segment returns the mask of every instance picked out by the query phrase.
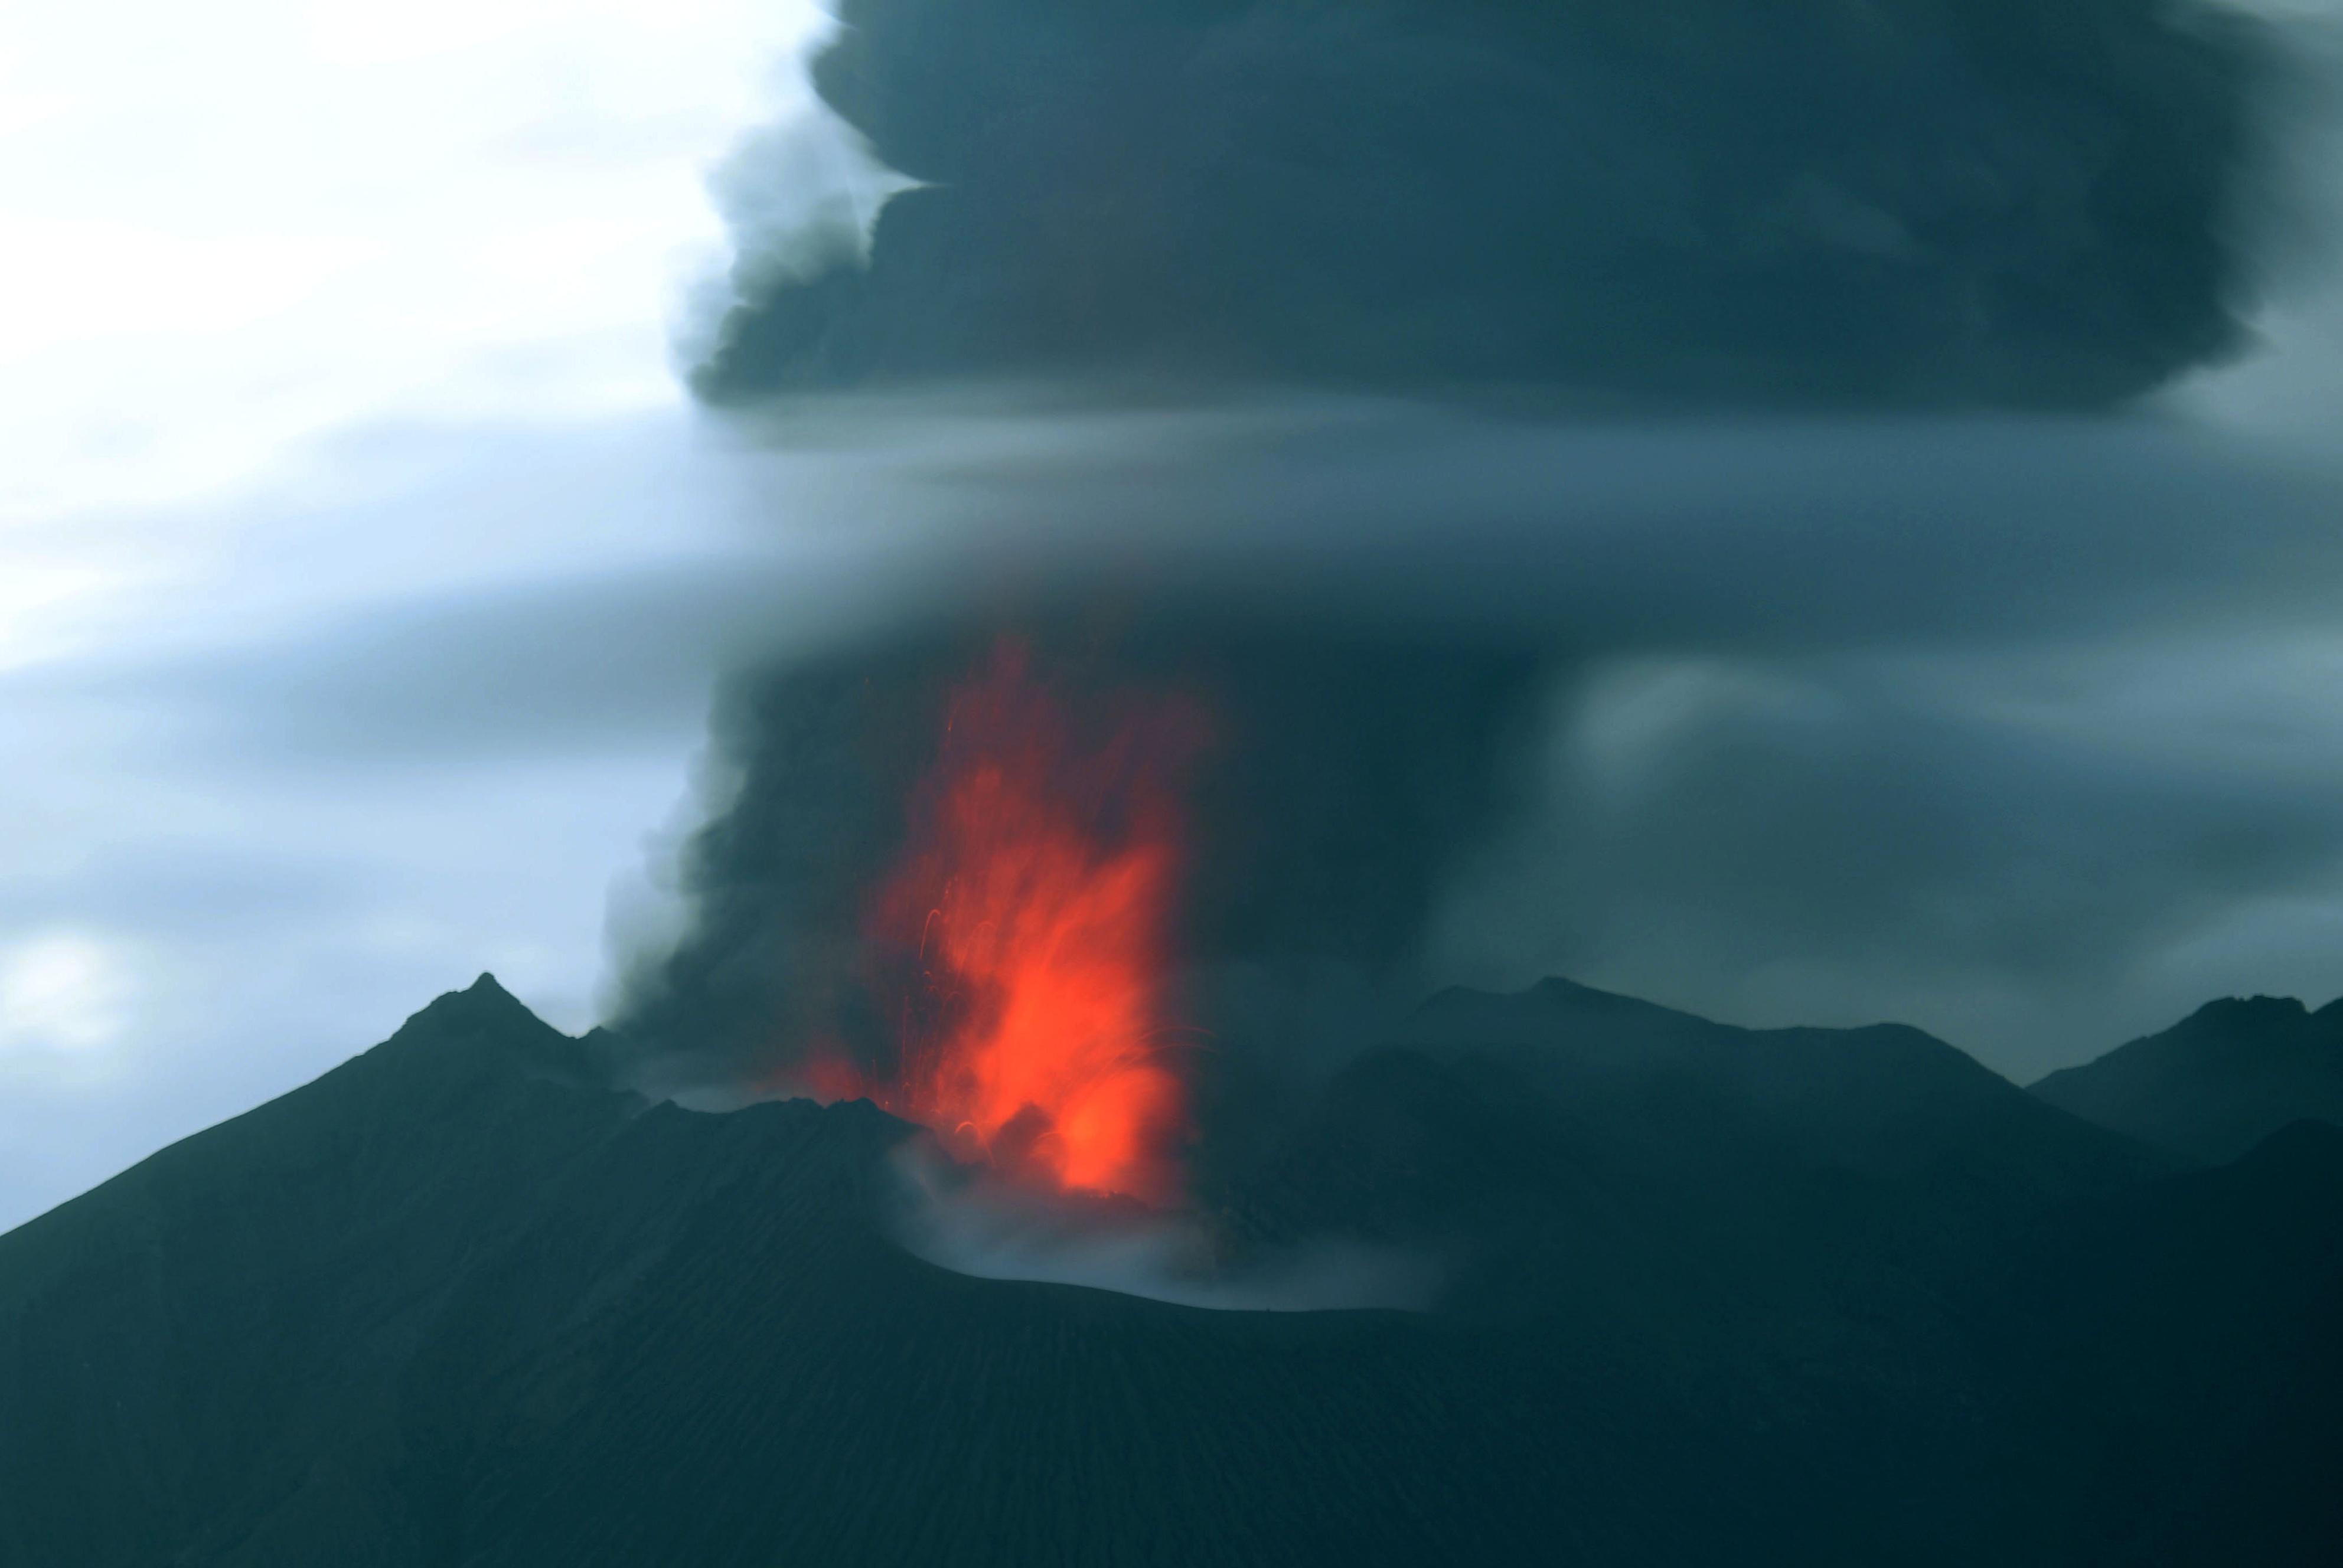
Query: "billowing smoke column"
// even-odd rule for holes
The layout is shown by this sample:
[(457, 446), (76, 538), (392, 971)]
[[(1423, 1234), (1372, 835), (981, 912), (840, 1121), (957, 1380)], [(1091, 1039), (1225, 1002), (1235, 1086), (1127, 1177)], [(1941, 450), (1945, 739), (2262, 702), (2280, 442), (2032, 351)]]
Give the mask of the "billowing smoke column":
[[(1465, 432), (1430, 474), (1383, 450), (1284, 451), (1271, 419), (1202, 450), (1177, 444), (1107, 477), (1044, 442), (950, 548), (971, 568), (1008, 508), (1027, 550), (1061, 523), (1082, 545), (1017, 591), (931, 582), (854, 637), (734, 681), (718, 719), (719, 771), (735, 784), (683, 858), (689, 929), (634, 979), (614, 1035), (668, 1080), (868, 1096), (930, 1129), (954, 1155), (1060, 1188), (1162, 1201), (1211, 1188), (1303, 1115), (1322, 1056), (1372, 1043), (1379, 1009), (1409, 990), (1446, 891), (1513, 819), (1549, 677), (1608, 641), (1828, 640), (1853, 624), (1913, 618), (1892, 593), (1850, 596), (1785, 564), (1822, 539), (1880, 548), (1863, 518), (1807, 515), (1794, 491), (1705, 498), (1674, 545), (1645, 545), (1685, 476), (1606, 490), (1625, 410), (2109, 407), (2233, 347), (2268, 54), (2245, 20), (2198, 0), (840, 0), (840, 30), (814, 66), (822, 99), (912, 186), (887, 202), (868, 245), (742, 220), (735, 296), (695, 385), (714, 404), (852, 385), (1017, 377), (1062, 388), (1248, 387), (1252, 409), (1298, 383), (1409, 390), (1535, 387), (1614, 423), (1571, 446), (1535, 422)], [(1914, 546), (1896, 592), (1979, 612), (1928, 560), (1971, 561), (1973, 538)], [(1723, 430), (1700, 449), (1766, 477), (1791, 443), (1779, 429)], [(1497, 613), (1471, 622), (1430, 607), (1459, 555)], [(1923, 528), (1904, 467), (1880, 516)], [(1662, 608), (1623, 608), (1604, 582), (1636, 584)], [(930, 498), (949, 532), (967, 486)], [(1567, 529), (1553, 515), (1571, 485), (1581, 514)]]
[(1257, 1101), (1310, 1047), (1292, 1018), (1264, 1018), (1254, 1000), (1336, 988), (1357, 996), (1407, 970), (1443, 881), (1513, 802), (1544, 662), (1521, 648), (1382, 638), (1200, 616), (1117, 618), (1039, 610), (1014, 627), (919, 631), (738, 683), (719, 726), (738, 794), (690, 844), (683, 869), (697, 922), (679, 947), (641, 981), (618, 1031), (678, 1079), (865, 1096), (933, 1129), (956, 1153), (1071, 1188), (1161, 1200), (1177, 1195), (1186, 1150), (1207, 1131), (1230, 1145), (1232, 1100)]
[(1736, 405), (2098, 406), (2132, 397), (2237, 343), (2244, 204), (2260, 153), (2257, 90), (2273, 73), (2254, 28), (2212, 0), (839, 0), (840, 29), (813, 70), (821, 96), (887, 166), (920, 183), (884, 206), (867, 261), (836, 236), (781, 234), (743, 213), (738, 295), (697, 385), (719, 402), (770, 390), (1010, 370), (1416, 386), (1497, 381), (1564, 386), (1598, 398)]

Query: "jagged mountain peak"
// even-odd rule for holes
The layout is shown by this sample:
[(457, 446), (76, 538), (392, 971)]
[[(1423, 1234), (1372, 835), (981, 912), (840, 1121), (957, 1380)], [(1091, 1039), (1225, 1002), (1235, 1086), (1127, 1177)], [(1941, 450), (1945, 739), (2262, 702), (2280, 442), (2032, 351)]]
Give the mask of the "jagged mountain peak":
[(544, 1020), (502, 985), (492, 973), (483, 972), (470, 986), (441, 994), (411, 1016), (381, 1045), (367, 1054), (367, 1058), (453, 1057), (514, 1063), (532, 1071), (550, 1073), (581, 1085), (598, 1085), (604, 1081), (588, 1042), (565, 1034)]
[[(1326, 1090), (1323, 1125), (1228, 1200), (1259, 1241), (1311, 1267), (1347, 1267), (1342, 1245), (1425, 1243), (1456, 1284), (1432, 1312), (1204, 1312), (1107, 1291), (953, 1273), (906, 1251), (891, 1227), (903, 1125), (868, 1102), (764, 1101), (722, 1114), (643, 1102), (558, 1070), (585, 1050), (486, 978), (423, 1009), (389, 1040), (289, 1095), (176, 1146), (0, 1243), (0, 1563), (230, 1568), (321, 1560), (421, 1568), (788, 1561), (1122, 1563), (1546, 1562), (1637, 1564), (1749, 1559), (1826, 1563), (2217, 1559), (2176, 1549), (2243, 1516), (2314, 1530), (2316, 1490), (2250, 1485), (2266, 1422), (2236, 1392), (2300, 1385), (2337, 1309), (2323, 1226), (2343, 1209), (2334, 1131), (2288, 1130), (2246, 1165), (2172, 1181), (2099, 1157), (2110, 1141), (1914, 1030), (1745, 1031), (1562, 982), (1513, 999), (1451, 993), (1419, 1016), (1463, 1032), (1363, 1057)], [(1513, 1072), (1521, 1060), (1657, 1063), (1659, 1075)], [(2143, 1521), (2131, 1496), (2213, 1500)], [(2305, 1411), (2331, 1409), (2332, 1380), (2307, 1384)]]
[(2227, 997), (2208, 1001), (2185, 1020), (2182, 1026), (2198, 1029), (2233, 1029), (2290, 1023), (2310, 1015), (2304, 1002), (2297, 998), (2258, 994), (2249, 997)]
[(2167, 1030), (2127, 1042), (2088, 1063), (2052, 1073), (2032, 1087), (2037, 1097), (2081, 1117), (2198, 1161), (2217, 1163), (2237, 1159), (2285, 1125), (2305, 1117), (2343, 1123), (2343, 1003), (2331, 1003), (2313, 1012), (2296, 998), (2224, 998), (2207, 1004)]

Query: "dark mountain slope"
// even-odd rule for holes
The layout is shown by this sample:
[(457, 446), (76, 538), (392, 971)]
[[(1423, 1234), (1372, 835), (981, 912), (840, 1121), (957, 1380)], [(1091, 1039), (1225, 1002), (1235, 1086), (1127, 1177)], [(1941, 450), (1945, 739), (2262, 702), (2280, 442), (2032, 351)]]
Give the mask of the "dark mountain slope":
[[(713, 1119), (665, 1109), (643, 1119), (588, 1181), (571, 1186), (524, 1246), (476, 1279), (408, 1379), (407, 1448), (437, 1457), (412, 1493), (441, 1531), (434, 1561), (508, 1563), (1170, 1563), (1682, 1562), (1750, 1531), (1817, 1561), (1856, 1561), (1888, 1539), (1877, 1517), (1795, 1516), (1805, 1483), (1725, 1421), (1591, 1364), (1547, 1338), (1381, 1312), (1302, 1315), (1202, 1312), (1084, 1290), (962, 1279), (906, 1257), (870, 1223), (873, 1146), (889, 1126), (863, 1106), (818, 1111), (800, 1101)], [(693, 1214), (650, 1250), (605, 1225), (609, 1201), (675, 1182), (679, 1164), (703, 1173)], [(552, 1321), (558, 1302), (601, 1290), (603, 1305)]]
[(2343, 1159), (2314, 1129), (2231, 1169), (2180, 1178), (1910, 1031), (1737, 1031), (1559, 985), (1517, 999), (1450, 997), (1425, 1010), (1413, 1044), (1361, 1058), (1276, 1157), (1229, 1179), (1212, 1201), (1243, 1245), (1333, 1233), (1442, 1248), (1455, 1268), (1448, 1304), (1436, 1312), (1212, 1313), (1074, 1287), (972, 1280), (919, 1262), (890, 1241), (894, 1148), (910, 1131), (866, 1105), (762, 1104), (724, 1117), (639, 1104), (594, 1086), (579, 1050), (487, 982), (428, 1008), (386, 1046), (0, 1240), (0, 1563), (87, 1565), (925, 1563), (2212, 1563), (2222, 1541), (2251, 1540), (2262, 1563), (2331, 1561), (2334, 1376)]
[(1424, 1007), (1408, 1027), (1409, 1045), (1369, 1054), (1340, 1075), (1274, 1158), (1212, 1194), (1237, 1233), (1289, 1244), (1320, 1233), (1428, 1246), (1459, 1258), (1449, 1310), (1578, 1314), (1584, 1331), (1631, 1342), (1658, 1332), (1744, 1364), (1754, 1335), (1777, 1352), (1813, 1360), (1795, 1343), (1828, 1342), (1841, 1358), (1885, 1316), (1904, 1338), (1941, 1319), (1941, 1285), (2011, 1232), (2072, 1199), (2118, 1191), (2170, 1167), (2161, 1156), (2044, 1106), (1949, 1046), (1907, 1029), (1745, 1030), (1554, 980), (1517, 997), (1449, 991)]
[(2080, 1207), (2011, 1249), (1985, 1288), (1998, 1294), (1993, 1355), (2031, 1371), (2005, 1414), (2009, 1431), (2056, 1454), (2068, 1473), (2069, 1506), (2098, 1530), (2083, 1562), (2155, 1564), (2312, 1563), (2333, 1562), (2343, 1546), (2343, 1497), (2332, 1479), (2343, 1449), (2343, 1128), (2306, 1121), (2282, 1130), (2235, 1164), (2157, 1181)]
[[(2012, 1189), (2066, 1194), (2104, 1191), (2171, 1166), (2150, 1151), (2048, 1110), (1958, 1050), (1916, 1029), (1890, 1024), (1854, 1030), (1736, 1028), (1554, 978), (1516, 997), (1453, 990), (1432, 1000), (1414, 1020), (1409, 1040), (1443, 1055), (1503, 1053), (1559, 1102), (1601, 1105), (1603, 1124), (1623, 1146), (1658, 1152), (1672, 1166), (1686, 1156), (1690, 1144), (1728, 1137), (1735, 1145), (1761, 1145), (1799, 1166), (1883, 1176), (1912, 1175), (1950, 1164)], [(1632, 1124), (1623, 1127), (1617, 1117), (1633, 1107)]]
[(2343, 1125), (2343, 1000), (2313, 1012), (2293, 999), (2259, 997), (2216, 1000), (2165, 1032), (2133, 1041), (2085, 1065), (2055, 1072), (2032, 1086), (2042, 1101), (2098, 1124), (2206, 1163), (2232, 1161), (2295, 1120), (2311, 1118)]
[(379, 1495), (377, 1479), (396, 1456), (395, 1378), (472, 1260), (510, 1240), (559, 1176), (617, 1131), (629, 1113), (626, 1099), (587, 1085), (574, 1047), (485, 977), (469, 991), (440, 998), (387, 1042), (293, 1093), (174, 1146), (0, 1240), (0, 1563), (67, 1565), (199, 1561), (278, 1517), (326, 1510), (345, 1521), (338, 1562), (402, 1562), (407, 1521)]

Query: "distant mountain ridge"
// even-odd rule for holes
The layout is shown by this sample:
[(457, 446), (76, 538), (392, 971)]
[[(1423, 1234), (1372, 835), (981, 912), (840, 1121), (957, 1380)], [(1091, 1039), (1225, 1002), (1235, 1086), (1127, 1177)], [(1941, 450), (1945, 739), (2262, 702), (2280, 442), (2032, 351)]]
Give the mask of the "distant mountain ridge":
[(2123, 1139), (2089, 1137), (1957, 1048), (1908, 1025), (1883, 1024), (1850, 1029), (1744, 1029), (1551, 977), (1517, 997), (1455, 990), (1437, 995), (1419, 1012), (1413, 1037), (1457, 1050), (1483, 1050), (1502, 1042), (1536, 1050), (1536, 1071), (1556, 1087), (1637, 1081), (1695, 1086), (1773, 1137), (1795, 1140), (1808, 1157), (1874, 1171), (1906, 1171), (1985, 1141), (2006, 1158), (2024, 1148), (2049, 1165), (2034, 1173), (2073, 1190), (2098, 1190), (2169, 1168)]
[(1338, 1237), (1443, 1245), (1454, 1271), (1433, 1312), (1207, 1312), (1091, 1289), (963, 1277), (919, 1261), (892, 1241), (893, 1149), (914, 1131), (865, 1103), (776, 1102), (703, 1115), (606, 1088), (586, 1043), (562, 1037), (485, 977), (316, 1082), (168, 1150), (0, 1240), (0, 1563), (81, 1568), (792, 1563), (1116, 1564), (2328, 1563), (2343, 1544), (2332, 1419), (2343, 1381), (2343, 1131), (2302, 1123), (2227, 1166), (2198, 1172), (2046, 1105), (1916, 1030), (1745, 1031), (1556, 981), (1515, 998), (1451, 992), (1337, 1074), (1272, 1151), (1198, 1193), (1202, 1210), (1241, 1246)]
[(2040, 1099), (2083, 1119), (2196, 1161), (2217, 1164), (2237, 1159), (2288, 1124), (2306, 1118), (2343, 1125), (2343, 999), (2313, 1011), (2295, 998), (2258, 997), (2215, 1000), (2169, 1030), (2129, 1042), (2087, 1064), (2054, 1072), (2031, 1087)]

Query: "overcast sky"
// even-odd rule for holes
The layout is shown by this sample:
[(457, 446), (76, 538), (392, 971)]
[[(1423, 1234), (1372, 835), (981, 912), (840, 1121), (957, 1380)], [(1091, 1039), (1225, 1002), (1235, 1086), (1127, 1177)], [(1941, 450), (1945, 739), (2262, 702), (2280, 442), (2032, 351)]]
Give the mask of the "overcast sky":
[(679, 580), (724, 545), (718, 463), (702, 460), (669, 362), (677, 303), (724, 255), (707, 174), (736, 137), (802, 99), (793, 49), (818, 18), (793, 0), (435, 0), (388, 7), (246, 0), (189, 8), (138, 0), (7, 0), (0, 35), (0, 1226), (25, 1217), (169, 1140), (284, 1090), (382, 1036), (417, 1004), (488, 968), (564, 1027), (590, 1021), (608, 886), (677, 809), (704, 709), (709, 657), (688, 638), (587, 714), (524, 715), (499, 735), (456, 734), (410, 700), (407, 724), (337, 725), (327, 697), (302, 707), (301, 676), (389, 689), (505, 606), (589, 601), (606, 582)]
[[(691, 417), (669, 347), (686, 297), (723, 257), (710, 173), (744, 132), (802, 106), (792, 53), (817, 18), (789, 0), (471, 0), (357, 9), (308, 0), (229, 0), (193, 11), (139, 0), (9, 0), (0, 33), (0, 1227), (35, 1213), (169, 1141), (305, 1081), (486, 968), (563, 1028), (590, 1023), (607, 958), (606, 910), (638, 918), (641, 869), (682, 825), (711, 681), (739, 654), (838, 610), (825, 518), (865, 496), (877, 459), (759, 451)], [(1519, 982), (1548, 968), (1755, 1023), (1907, 1016), (2021, 1078), (2093, 1054), (2219, 990), (2343, 991), (2343, 882), (2318, 801), (2343, 798), (2343, 625), (2318, 608), (2325, 558), (2296, 575), (2242, 569), (2226, 609), (2106, 624), (2046, 653), (2038, 627), (2005, 644), (1635, 646), (1565, 693), (1550, 838), (1582, 877), (1567, 890), (1489, 869), (1456, 925), (1460, 977)], [(2175, 397), (2188, 428), (2254, 457), (2174, 460), (2178, 490), (2226, 465), (2314, 467), (2343, 434), (2343, 316), (2331, 288), (2298, 279), (2269, 322), (2270, 352)], [(1843, 866), (1805, 902), (1720, 895), (1714, 855), (1888, 799), (1925, 801), (1932, 839), (1889, 813), (1856, 828), (1890, 917), (1861, 919), (1869, 872)], [(1934, 867), (1978, 845), (2022, 867), (2034, 832), (2089, 847), (2037, 890), (1977, 888)], [(953, 427), (920, 479), (1081, 444)], [(1737, 887), (1803, 887), (1813, 871), (1758, 855)], [(1678, 465), (1646, 450), (1612, 474), (1665, 482)], [(789, 166), (830, 178), (821, 142)], [(723, 202), (790, 199), (729, 184)]]

